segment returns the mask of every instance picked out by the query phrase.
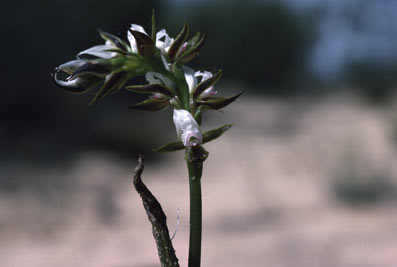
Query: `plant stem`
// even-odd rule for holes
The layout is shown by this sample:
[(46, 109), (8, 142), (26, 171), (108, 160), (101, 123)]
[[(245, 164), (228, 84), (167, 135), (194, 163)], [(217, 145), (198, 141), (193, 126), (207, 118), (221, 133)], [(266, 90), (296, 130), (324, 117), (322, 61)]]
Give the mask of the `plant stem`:
[(204, 148), (201, 147), (197, 148), (191, 148), (186, 149), (186, 158), (189, 176), (190, 202), (190, 227), (189, 248), (189, 252), (188, 267), (200, 267), (201, 257), (201, 249), (202, 227), (202, 208), (201, 185), (201, 180), (203, 165), (204, 160), (208, 157), (208, 152), (204, 150)]

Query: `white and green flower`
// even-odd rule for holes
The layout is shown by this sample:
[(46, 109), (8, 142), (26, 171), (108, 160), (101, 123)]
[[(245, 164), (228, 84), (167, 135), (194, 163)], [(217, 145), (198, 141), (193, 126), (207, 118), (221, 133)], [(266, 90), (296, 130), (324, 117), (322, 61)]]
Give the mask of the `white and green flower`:
[[(206, 71), (195, 71), (192, 69), (184, 65), (183, 69), (185, 77), (185, 80), (188, 86), (189, 90), (190, 94), (191, 93), (195, 90), (199, 83), (201, 83), (212, 78), (213, 76), (212, 72)], [(201, 99), (208, 98), (218, 93), (214, 90), (214, 86), (210, 86), (201, 93), (199, 97)]]
[(185, 110), (181, 109), (174, 109), (173, 117), (174, 125), (175, 123), (176, 131), (178, 136), (186, 147), (192, 147), (197, 146), (202, 144), (202, 135), (200, 131), (199, 126), (195, 119), (193, 117), (191, 113)]

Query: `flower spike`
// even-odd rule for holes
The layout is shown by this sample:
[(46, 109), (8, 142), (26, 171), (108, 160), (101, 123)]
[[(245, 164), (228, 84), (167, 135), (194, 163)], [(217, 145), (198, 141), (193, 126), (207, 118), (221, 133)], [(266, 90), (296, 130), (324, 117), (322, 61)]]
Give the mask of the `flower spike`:
[[(127, 91), (149, 95), (146, 100), (129, 106), (130, 109), (153, 111), (163, 110), (169, 106), (173, 107), (173, 120), (178, 140), (159, 147), (154, 151), (163, 152), (170, 152), (184, 149), (189, 176), (190, 202), (190, 234), (188, 266), (200, 266), (201, 252), (202, 207), (201, 200), (201, 186), (200, 182), (203, 168), (203, 162), (207, 159), (208, 153), (202, 145), (218, 138), (231, 128), (229, 124), (201, 133), (201, 124), (204, 112), (223, 108), (237, 99), (242, 93), (227, 98), (218, 96), (214, 87), (222, 75), (222, 69), (215, 72), (202, 70), (198, 71), (185, 65), (198, 55), (206, 40), (207, 34), (199, 32), (188, 40), (189, 26), (185, 23), (182, 29), (175, 39), (169, 36), (165, 29), (157, 30), (155, 14), (153, 9), (151, 33), (147, 33), (141, 25), (131, 24), (126, 41), (112, 34), (98, 30), (100, 36), (106, 41), (102, 44), (94, 46), (77, 53), (77, 58), (60, 65), (52, 75), (55, 82), (59, 87), (74, 93), (84, 93), (93, 89), (98, 89), (90, 105), (97, 102), (106, 96), (114, 93), (124, 87)], [(159, 204), (139, 179), (143, 169), (143, 158), (136, 172), (134, 184), (141, 197), (153, 228), (153, 232), (157, 245), (161, 266), (179, 267), (169, 235), (165, 217)], [(129, 80), (140, 75), (146, 80), (145, 84), (124, 86)]]

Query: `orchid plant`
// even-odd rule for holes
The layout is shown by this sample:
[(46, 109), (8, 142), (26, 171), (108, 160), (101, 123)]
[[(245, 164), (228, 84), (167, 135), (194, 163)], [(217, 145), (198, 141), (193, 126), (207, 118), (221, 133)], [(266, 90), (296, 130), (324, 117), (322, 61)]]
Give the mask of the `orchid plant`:
[[(232, 126), (226, 125), (202, 133), (200, 127), (203, 112), (221, 109), (231, 103), (239, 97), (241, 93), (227, 98), (219, 96), (214, 86), (220, 78), (222, 72), (196, 71), (185, 65), (197, 56), (206, 39), (206, 34), (199, 32), (188, 40), (189, 26), (185, 23), (181, 31), (175, 38), (171, 38), (164, 29), (158, 31), (153, 11), (151, 34), (147, 33), (143, 27), (133, 23), (127, 33), (127, 42), (116, 36), (100, 30), (99, 34), (105, 40), (105, 44), (95, 46), (78, 53), (77, 58), (63, 64), (56, 68), (53, 77), (57, 85), (66, 90), (75, 93), (84, 93), (97, 88), (95, 95), (90, 104), (96, 103), (107, 95), (112, 94), (123, 88), (131, 92), (149, 94), (148, 98), (142, 102), (130, 106), (130, 108), (152, 111), (163, 110), (169, 106), (173, 107), (173, 121), (175, 125), (178, 140), (169, 143), (159, 147), (154, 151), (163, 152), (169, 152), (185, 149), (185, 159), (188, 167), (190, 191), (190, 225), (189, 256), (188, 267), (200, 267), (201, 251), (202, 209), (201, 198), (201, 180), (203, 163), (209, 154), (202, 145), (217, 138)], [(142, 182), (140, 176), (143, 170), (143, 159), (140, 157), (140, 164), (135, 173), (134, 184), (143, 201), (145, 209), (152, 224), (153, 232), (157, 245), (161, 266), (179, 266), (166, 225), (165, 216), (159, 203)], [(148, 84), (124, 86), (131, 79), (140, 76), (144, 76)]]

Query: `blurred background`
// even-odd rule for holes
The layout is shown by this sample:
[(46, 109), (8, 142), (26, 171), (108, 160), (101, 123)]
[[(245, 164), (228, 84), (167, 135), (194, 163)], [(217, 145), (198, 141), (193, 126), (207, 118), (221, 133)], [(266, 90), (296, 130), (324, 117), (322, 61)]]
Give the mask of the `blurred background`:
[(175, 231), (177, 212), (179, 208), (180, 224), (174, 243), (182, 267), (187, 265), (188, 223), (188, 182), (182, 153), (154, 154), (151, 149), (176, 138), (171, 109), (154, 113), (130, 110), (126, 107), (139, 101), (138, 96), (121, 91), (91, 107), (87, 106), (93, 95), (72, 95), (56, 87), (50, 75), (55, 67), (74, 58), (79, 51), (103, 42), (97, 32), (99, 28), (125, 39), (130, 23), (138, 23), (149, 29), (152, 7), (156, 10), (159, 29), (166, 28), (170, 36), (176, 36), (185, 21), (189, 23), (193, 32), (205, 29), (209, 37), (200, 55), (189, 65), (200, 70), (223, 69), (223, 78), (217, 85), (218, 94), (228, 96), (243, 90), (245, 94), (223, 111), (204, 116), (204, 130), (228, 123), (234, 123), (234, 127), (220, 139), (207, 145), (210, 156), (206, 162), (203, 178), (204, 213), (203, 266), (293, 267), (297, 266), (392, 267), (397, 261), (397, 106), (397, 30), (397, 1), (334, 0), (224, 1), (219, 0), (71, 1), (6, 1), (0, 11), (2, 75), (0, 100), (0, 266), (43, 266), (150, 267), (159, 266), (151, 230), (139, 198), (133, 189), (131, 179), (138, 152), (146, 154), (146, 167), (143, 178), (163, 205), (171, 232)]

